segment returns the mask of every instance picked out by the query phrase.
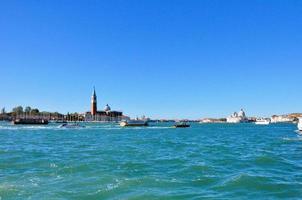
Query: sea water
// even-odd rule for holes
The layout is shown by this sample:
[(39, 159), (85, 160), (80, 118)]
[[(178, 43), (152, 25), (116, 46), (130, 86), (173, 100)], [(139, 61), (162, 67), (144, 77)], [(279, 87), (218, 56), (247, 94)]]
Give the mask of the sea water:
[(78, 129), (59, 129), (57, 124), (42, 126), (14, 126), (7, 123), (0, 123), (0, 199), (33, 199), (37, 200), (48, 199), (54, 200), (75, 199), (153, 199), (253, 199), (302, 199), (302, 137), (295, 132), (297, 128), (294, 124), (274, 124), (267, 126), (259, 126), (252, 124), (194, 124), (189, 128), (179, 129), (171, 128), (172, 124), (164, 123), (155, 123), (148, 127), (136, 128), (122, 128), (115, 124), (102, 124), (96, 123), (86, 124), (86, 128)]

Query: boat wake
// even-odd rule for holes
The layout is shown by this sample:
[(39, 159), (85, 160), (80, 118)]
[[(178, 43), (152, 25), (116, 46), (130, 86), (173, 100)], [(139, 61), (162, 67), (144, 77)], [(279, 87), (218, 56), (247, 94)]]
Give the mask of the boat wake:
[(56, 129), (56, 127), (39, 126), (38, 126), (0, 126), (0, 130), (35, 130), (44, 129), (42, 130), (49, 129)]
[(42, 126), (36, 125), (0, 125), (0, 130), (10, 130), (14, 131), (23, 130), (67, 130), (156, 130), (167, 129), (171, 129), (174, 127), (168, 126), (154, 126), (134, 127), (122, 127), (118, 125), (93, 126), (87, 125), (77, 128), (62, 128), (58, 126), (52, 126), (54, 125), (48, 126), (50, 125), (46, 126), (40, 125)]
[(299, 135), (301, 135), (302, 137), (302, 131), (298, 130), (294, 131)]
[(287, 138), (282, 138), (283, 140), (288, 141), (302, 141), (302, 135), (300, 134), (299, 133), (298, 137), (291, 138), (285, 137)]

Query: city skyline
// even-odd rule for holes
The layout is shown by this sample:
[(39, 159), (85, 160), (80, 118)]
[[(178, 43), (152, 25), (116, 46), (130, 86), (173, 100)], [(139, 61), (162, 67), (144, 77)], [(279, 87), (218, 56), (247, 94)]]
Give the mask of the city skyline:
[[(5, 106), (1, 108), (1, 112), (5, 112), (7, 113), (14, 112), (13, 109), (17, 109), (16, 108), (21, 106), (23, 108), (23, 112), (26, 113), (26, 109), (36, 110), (34, 111), (36, 112), (44, 112), (64, 114), (71, 114), (76, 113), (84, 116), (85, 115), (89, 117), (86, 120), (90, 121), (92, 118), (92, 116), (101, 115), (105, 113), (112, 113), (114, 117), (118, 114), (121, 116), (130, 117), (135, 117), (133, 116), (123, 115), (123, 111), (121, 110), (111, 110), (111, 108), (109, 104), (105, 104), (104, 108), (100, 108), (98, 107), (96, 90), (94, 85), (92, 94), (90, 100), (90, 109), (88, 112), (87, 110), (83, 112), (73, 111), (65, 113), (55, 110), (56, 111), (46, 110), (40, 110), (36, 107), (26, 106), (21, 105), (15, 106), (10, 110), (6, 110)], [(235, 111), (228, 116), (223, 116), (209, 117), (205, 116), (197, 118), (163, 118), (165, 117), (157, 118), (151, 118), (155, 120), (161, 119), (174, 120), (188, 119), (191, 120), (212, 119), (226, 119), (235, 115), (241, 115), (245, 117), (245, 112), (243, 108), (241, 108), (239, 112)], [(276, 116), (302, 114), (297, 112), (293, 112), (291, 113), (283, 113), (273, 114), (270, 116), (264, 116), (267, 117), (271, 117)], [(263, 117), (263, 115), (249, 115), (251, 116), (246, 116), (251, 118), (258, 117)], [(140, 116), (145, 118), (145, 115)], [(140, 117), (137, 114), (136, 117)]]
[(248, 2), (234, 1), (223, 2), (215, 1), (192, 1), (185, 4), (181, 1), (166, 2), (158, 1), (147, 2), (131, 1), (96, 2), (62, 1), (43, 2), (29, 1), (15, 1), (3, 2), (0, 11), (0, 26), (2, 30), (0, 34), (1, 45), (0, 64), (2, 78), (0, 88), (0, 106), (10, 110), (17, 105), (36, 107), (46, 111), (71, 112), (85, 112), (90, 109), (90, 99), (93, 86), (95, 86), (98, 94), (98, 104), (101, 109), (108, 103), (114, 110), (120, 110), (133, 117), (144, 115), (153, 118), (181, 118), (196, 119), (204, 117), (225, 117), (243, 108), (249, 116), (270, 116), (274, 114), (284, 114), (302, 111), (302, 94), (298, 92), (302, 70), (301, 52), (302, 34), (301, 36), (302, 3), (295, 1), (253, 1)]

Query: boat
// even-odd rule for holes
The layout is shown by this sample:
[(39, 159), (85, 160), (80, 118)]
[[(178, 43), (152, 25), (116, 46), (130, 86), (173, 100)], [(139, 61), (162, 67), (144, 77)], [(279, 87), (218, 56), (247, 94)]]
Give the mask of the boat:
[(258, 125), (269, 125), (270, 123), (270, 119), (263, 118), (260, 118), (256, 119), (256, 120), (255, 124)]
[(85, 128), (85, 126), (78, 123), (65, 123), (61, 125), (60, 124), (59, 128)]
[(190, 124), (189, 124), (185, 122), (179, 122), (181, 123), (177, 123), (172, 127), (177, 128), (186, 128), (190, 127)]
[(48, 124), (48, 120), (42, 119), (32, 119), (16, 118), (18, 119), (14, 119), (12, 122), (12, 124), (17, 125), (46, 125)]
[(64, 123), (64, 124), (68, 122), (65, 120), (57, 120), (53, 122), (56, 123)]
[(299, 118), (299, 121), (297, 127), (298, 125), (298, 130), (302, 132), (302, 118)]
[(144, 120), (124, 120), (120, 122), (120, 126), (125, 127), (135, 127), (144, 126), (148, 126), (148, 121)]

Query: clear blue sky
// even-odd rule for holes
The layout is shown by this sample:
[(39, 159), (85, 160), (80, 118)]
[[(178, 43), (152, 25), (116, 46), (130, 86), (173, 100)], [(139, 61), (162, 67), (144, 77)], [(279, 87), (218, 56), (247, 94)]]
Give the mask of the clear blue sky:
[(1, 71), (0, 100), (0, 107), (4, 107), (8, 110), (17, 105), (37, 107), (41, 110), (67, 112), (83, 112), (90, 109), (90, 97), (94, 85), (97, 91), (99, 108), (103, 108), (108, 103), (113, 109), (120, 110), (133, 117), (143, 115), (153, 117), (180, 118), (223, 117), (244, 107), (248, 115), (268, 115), (295, 112), (302, 112), (302, 1), (294, 0), (255, 0), (251, 1), (197, 0), (115, 0), (101, 1), (89, 0), (85, 1), (63, 0), (36, 1), (26, 0), (10, 0), (0, 2), (0, 67)]

